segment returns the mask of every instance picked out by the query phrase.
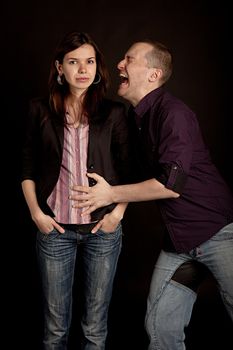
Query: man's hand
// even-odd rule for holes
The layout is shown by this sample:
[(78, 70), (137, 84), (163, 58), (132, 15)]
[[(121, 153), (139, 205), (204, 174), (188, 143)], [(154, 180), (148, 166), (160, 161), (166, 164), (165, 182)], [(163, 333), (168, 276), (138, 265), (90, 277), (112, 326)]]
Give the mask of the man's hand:
[(112, 187), (107, 183), (103, 177), (95, 173), (88, 173), (87, 176), (95, 180), (96, 184), (91, 187), (74, 185), (71, 189), (74, 192), (68, 198), (74, 201), (73, 206), (75, 208), (88, 208), (83, 211), (82, 215), (86, 215), (91, 213), (95, 210), (99, 208), (113, 203), (112, 194)]

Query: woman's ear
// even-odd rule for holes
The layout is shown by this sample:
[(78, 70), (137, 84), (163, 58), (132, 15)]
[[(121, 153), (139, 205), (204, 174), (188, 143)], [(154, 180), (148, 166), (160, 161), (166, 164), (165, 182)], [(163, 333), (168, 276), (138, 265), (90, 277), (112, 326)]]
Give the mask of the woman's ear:
[(62, 71), (61, 66), (62, 66), (57, 59), (55, 62), (55, 66), (59, 74), (62, 74)]

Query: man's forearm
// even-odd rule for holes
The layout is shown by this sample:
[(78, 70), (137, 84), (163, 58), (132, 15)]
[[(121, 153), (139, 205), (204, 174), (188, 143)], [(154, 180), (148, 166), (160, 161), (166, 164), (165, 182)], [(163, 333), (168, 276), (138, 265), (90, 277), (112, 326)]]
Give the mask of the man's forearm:
[(112, 186), (111, 189), (112, 195), (112, 199), (114, 203), (125, 202), (133, 202), (153, 200), (168, 198), (178, 198), (179, 194), (173, 191), (168, 189), (162, 184), (155, 179), (150, 179), (143, 182), (127, 185)]
[(103, 177), (95, 173), (87, 175), (92, 178), (97, 182), (93, 187), (74, 185), (71, 190), (75, 192), (68, 197), (73, 201), (73, 208), (86, 208), (81, 215), (86, 215), (91, 213), (97, 209), (111, 204), (112, 203), (123, 203), (145, 201), (162, 199), (169, 198), (178, 198), (179, 194), (171, 190), (167, 189), (164, 185), (153, 178), (140, 183), (125, 185), (120, 185), (112, 186), (107, 183)]

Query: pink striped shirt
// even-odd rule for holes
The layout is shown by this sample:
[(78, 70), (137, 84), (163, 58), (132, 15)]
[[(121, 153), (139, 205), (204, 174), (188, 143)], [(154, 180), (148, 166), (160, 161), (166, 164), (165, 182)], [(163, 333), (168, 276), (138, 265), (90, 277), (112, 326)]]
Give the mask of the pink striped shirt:
[(47, 201), (48, 204), (55, 215), (55, 220), (60, 223), (69, 224), (83, 224), (90, 223), (90, 215), (80, 216), (84, 208), (72, 208), (72, 201), (68, 198), (70, 194), (70, 189), (73, 185), (80, 184), (88, 187), (88, 179), (86, 175), (87, 169), (86, 165), (87, 163), (88, 138), (89, 132), (89, 124), (82, 124), (77, 128), (68, 125), (68, 128), (64, 127), (64, 145), (63, 150), (62, 163), (59, 176), (58, 181)]

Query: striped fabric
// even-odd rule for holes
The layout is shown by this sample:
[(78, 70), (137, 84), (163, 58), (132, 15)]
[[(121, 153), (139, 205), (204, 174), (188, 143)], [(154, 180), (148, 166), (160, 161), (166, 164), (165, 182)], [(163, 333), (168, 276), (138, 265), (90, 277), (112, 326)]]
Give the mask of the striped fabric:
[(62, 162), (58, 181), (47, 202), (54, 214), (57, 222), (67, 224), (81, 224), (90, 223), (90, 215), (86, 215), (81, 218), (82, 209), (76, 208), (72, 208), (72, 201), (68, 199), (71, 187), (76, 184), (88, 186), (88, 179), (86, 175), (87, 170), (86, 166), (87, 162), (88, 138), (89, 124), (82, 124), (77, 128), (70, 126), (64, 128), (64, 142)]

